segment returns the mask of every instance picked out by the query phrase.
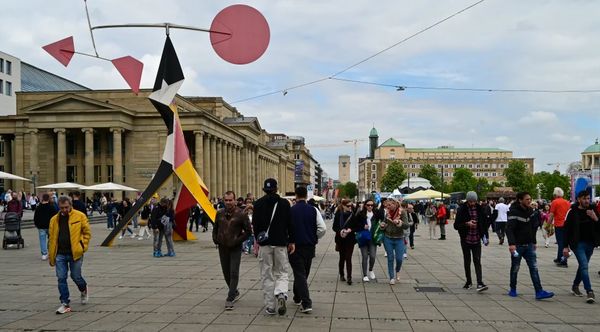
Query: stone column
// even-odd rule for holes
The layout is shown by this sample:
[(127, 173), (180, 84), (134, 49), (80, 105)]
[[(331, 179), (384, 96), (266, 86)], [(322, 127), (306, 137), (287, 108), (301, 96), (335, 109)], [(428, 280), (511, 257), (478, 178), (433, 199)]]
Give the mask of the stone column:
[(235, 174), (235, 181), (236, 189), (241, 196), (241, 179), (242, 175), (241, 160), (241, 147), (237, 146), (236, 145), (235, 154), (235, 167), (236, 171)]
[(221, 191), (222, 195), (225, 191), (230, 190), (230, 186), (229, 177), (230, 167), (229, 162), (230, 164), (229, 149), (229, 142), (225, 141), (223, 143), (223, 158), (222, 162), (223, 176), (223, 187)]
[(228, 150), (228, 162), (227, 177), (229, 186), (228, 190), (234, 190), (235, 192), (234, 177), (235, 171), (234, 166), (233, 151), (234, 147), (232, 143), (228, 143), (227, 152)]
[[(32, 180), (35, 178), (34, 184), (32, 181), (32, 185), (36, 186), (38, 179), (39, 164), (38, 145), (38, 129), (30, 129), (26, 131), (30, 134), (30, 173)], [(33, 188), (34, 189), (32, 192), (36, 190)], [(6, 151), (5, 154), (6, 157)]]
[(210, 170), (210, 144), (209, 137), (207, 134), (203, 135), (203, 155), (202, 168), (203, 168), (201, 176), (203, 181), (205, 182), (206, 186), (210, 186), (209, 182), (210, 182), (211, 175)]
[[(4, 171), (9, 173), (13, 173), (12, 160), (13, 160), (12, 155), (12, 147), (13, 137), (8, 135), (3, 135), (4, 147)], [(4, 180), (5, 186), (5, 190), (12, 189), (13, 185), (11, 180)]]
[[(18, 132), (15, 134), (14, 147), (14, 151), (15, 167), (14, 171), (16, 175), (23, 176), (28, 176), (25, 174), (24, 161), (24, 132)], [(24, 184), (22, 180), (13, 181), (14, 186), (13, 190), (24, 191)]]
[(239, 175), (240, 177), (240, 188), (241, 194), (245, 194), (249, 192), (248, 190), (247, 179), (248, 177), (247, 146), (248, 145), (244, 144), (240, 151), (240, 171)]
[(216, 187), (217, 189), (215, 193), (215, 197), (220, 197), (223, 193), (223, 158), (223, 149), (222, 140), (218, 138), (217, 139), (216, 144), (217, 144), (216, 148), (217, 156), (216, 154), (217, 172), (217, 185)]
[(218, 188), (217, 187), (217, 176), (218, 178), (216, 167), (217, 154), (216, 145), (216, 138), (211, 135), (210, 140), (210, 185), (209, 189), (211, 197), (217, 197)]
[(94, 184), (94, 141), (93, 137), (94, 129), (92, 128), (82, 128), (82, 131), (85, 135), (85, 151), (84, 155), (85, 183), (87, 186)]
[(56, 174), (56, 181), (60, 183), (61, 182), (66, 182), (66, 128), (57, 128), (53, 130), (57, 135), (57, 151)]
[[(110, 130), (113, 134), (113, 182), (115, 183), (122, 184), (123, 180), (123, 172), (122, 149), (122, 132), (125, 130), (122, 128), (110, 128)], [(122, 192), (116, 191), (112, 194), (118, 200), (122, 199)]]
[(204, 155), (203, 154), (204, 147), (203, 149), (203, 133), (200, 131), (194, 131), (195, 137), (195, 155), (194, 166), (196, 170), (202, 179), (204, 178), (204, 174), (203, 165), (205, 162), (203, 159)]

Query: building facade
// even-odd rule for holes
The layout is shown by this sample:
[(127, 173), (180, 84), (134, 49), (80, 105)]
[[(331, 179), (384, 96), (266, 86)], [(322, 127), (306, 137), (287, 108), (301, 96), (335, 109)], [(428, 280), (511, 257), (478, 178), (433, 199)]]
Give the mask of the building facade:
[[(5, 171), (33, 179), (32, 184), (19, 181), (6, 181), (4, 188), (32, 192), (35, 186), (51, 183), (68, 181), (89, 185), (95, 183), (111, 181), (143, 190), (153, 176), (162, 156), (167, 134), (164, 122), (147, 98), (151, 91), (143, 90), (136, 96), (128, 90), (104, 90), (98, 91), (17, 92), (17, 115), (0, 116), (0, 134), (4, 141), (0, 164), (4, 166)], [(227, 190), (233, 190), (239, 195), (250, 193), (261, 197), (263, 180), (270, 177), (278, 180), (281, 192), (293, 191), (295, 165), (292, 146), (274, 144), (271, 135), (262, 129), (257, 118), (244, 116), (220, 97), (184, 97), (177, 95), (175, 99), (184, 134), (194, 166), (208, 187), (211, 197), (219, 197)], [(177, 179), (173, 178), (158, 191), (161, 196), (171, 196), (177, 186)]]
[(504, 170), (512, 160), (520, 160), (525, 162), (529, 171), (534, 172), (534, 158), (514, 158), (512, 151), (495, 148), (456, 148), (452, 146), (442, 146), (435, 148), (409, 148), (392, 137), (380, 145), (377, 145), (378, 136), (376, 131), (373, 127), (369, 138), (377, 146), (372, 153), (373, 158), (360, 158), (359, 163), (359, 197), (363, 197), (374, 191), (381, 192), (381, 179), (386, 170), (388, 165), (394, 161), (400, 161), (410, 178), (417, 177), (422, 167), (427, 164), (431, 165), (438, 169), (445, 182), (451, 181), (455, 169), (464, 168), (471, 170), (476, 178), (485, 178), (490, 182), (495, 181), (501, 183), (507, 180), (503, 175)]
[(348, 155), (340, 155), (339, 157), (338, 164), (338, 168), (339, 176), (338, 178), (340, 183), (344, 184), (350, 181), (350, 175), (351, 165), (350, 156)]

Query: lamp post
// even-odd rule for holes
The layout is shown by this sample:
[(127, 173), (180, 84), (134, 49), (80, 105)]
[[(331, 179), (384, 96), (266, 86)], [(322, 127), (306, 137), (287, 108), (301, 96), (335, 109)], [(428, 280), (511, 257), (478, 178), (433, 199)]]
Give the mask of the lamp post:
[(444, 180), (444, 165), (442, 164), (440, 164), (441, 168), (441, 189), (440, 187), (441, 196), (442, 202), (443, 200), (443, 196)]

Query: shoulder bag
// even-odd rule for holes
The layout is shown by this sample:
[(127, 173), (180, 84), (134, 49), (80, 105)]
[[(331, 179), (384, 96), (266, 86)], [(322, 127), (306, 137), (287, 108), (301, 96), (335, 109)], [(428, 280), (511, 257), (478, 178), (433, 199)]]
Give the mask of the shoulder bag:
[(261, 232), (256, 236), (256, 240), (259, 245), (265, 245), (269, 238), (269, 232), (276, 210), (278, 203), (279, 202), (276, 202), (273, 209), (271, 218), (267, 230)]

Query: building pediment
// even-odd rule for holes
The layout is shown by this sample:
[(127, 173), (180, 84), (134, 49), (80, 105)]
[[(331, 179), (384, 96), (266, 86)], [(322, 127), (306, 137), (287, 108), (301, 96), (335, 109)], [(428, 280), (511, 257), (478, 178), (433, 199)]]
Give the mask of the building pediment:
[(50, 113), (54, 114), (67, 113), (80, 113), (111, 112), (122, 112), (133, 116), (136, 112), (117, 105), (73, 94), (66, 94), (59, 97), (55, 98), (36, 104), (27, 107), (21, 110), (21, 112), (31, 115), (36, 114), (46, 114)]
[(259, 134), (263, 131), (258, 120), (256, 117), (236, 117), (234, 118), (224, 118), (223, 121), (226, 124), (233, 127), (242, 128), (247, 128)]

